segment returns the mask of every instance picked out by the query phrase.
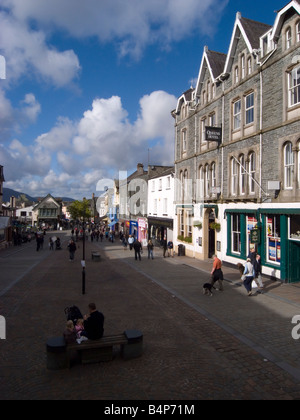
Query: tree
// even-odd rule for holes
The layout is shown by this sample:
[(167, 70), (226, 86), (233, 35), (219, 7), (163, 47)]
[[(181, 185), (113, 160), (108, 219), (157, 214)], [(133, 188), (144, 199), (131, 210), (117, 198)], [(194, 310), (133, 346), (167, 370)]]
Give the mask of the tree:
[(71, 216), (73, 220), (81, 220), (84, 222), (90, 219), (91, 218), (91, 214), (90, 205), (88, 200), (84, 198), (83, 201), (74, 201), (71, 205), (69, 209)]

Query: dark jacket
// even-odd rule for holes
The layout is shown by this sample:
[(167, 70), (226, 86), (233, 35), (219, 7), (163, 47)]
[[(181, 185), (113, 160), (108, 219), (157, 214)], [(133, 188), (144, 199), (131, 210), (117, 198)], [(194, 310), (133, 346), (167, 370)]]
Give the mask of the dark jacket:
[(138, 251), (142, 250), (142, 246), (140, 242), (139, 241), (135, 241), (133, 245), (133, 246), (135, 250), (135, 251), (139, 252)]
[(88, 339), (95, 340), (102, 338), (104, 331), (104, 316), (101, 312), (97, 311), (91, 313), (89, 318), (88, 319), (84, 321), (84, 330)]

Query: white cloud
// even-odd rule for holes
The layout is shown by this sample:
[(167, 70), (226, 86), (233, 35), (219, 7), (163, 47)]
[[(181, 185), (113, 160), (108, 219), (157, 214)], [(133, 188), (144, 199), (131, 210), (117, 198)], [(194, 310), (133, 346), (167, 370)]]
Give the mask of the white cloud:
[(151, 156), (156, 158), (156, 164), (172, 163), (174, 154), (174, 122), (170, 112), (176, 106), (177, 98), (163, 91), (157, 91), (145, 96), (140, 101), (140, 110), (139, 115), (135, 123), (130, 123), (127, 118), (128, 114), (122, 105), (121, 98), (114, 96), (108, 99), (94, 99), (91, 108), (84, 113), (80, 121), (72, 121), (67, 118), (59, 118), (56, 124), (49, 132), (38, 136), (31, 146), (25, 146), (17, 139), (13, 140), (6, 149), (0, 147), (0, 160), (4, 165), (7, 177), (17, 185), (24, 185), (24, 191), (31, 194), (37, 193), (37, 180), (40, 179), (39, 188), (59, 191), (67, 193), (71, 191), (76, 195), (88, 190), (92, 193), (96, 188), (97, 182), (104, 177), (109, 177), (111, 173), (118, 174), (118, 170), (131, 170), (139, 162), (147, 163), (148, 149), (151, 145)]
[[(46, 32), (57, 27), (66, 31), (73, 37), (82, 38), (97, 36), (101, 42), (115, 42), (121, 56), (129, 54), (138, 58), (145, 47), (155, 42), (165, 46), (176, 40), (180, 40), (196, 31), (203, 34), (210, 34), (215, 26), (219, 14), (216, 10), (221, 12), (229, 0), (179, 0), (152, 0), (151, 2), (138, 0), (87, 0), (83, 2), (79, 0), (53, 0), (49, 1), (33, 0), (2, 0), (4, 6), (8, 8), (13, 15), (14, 19), (24, 25), (34, 21), (40, 29)], [(37, 44), (45, 42), (40, 32), (30, 34), (40, 40)], [(74, 57), (65, 57), (72, 62)]]
[(47, 45), (46, 32), (41, 30), (32, 30), (27, 23), (16, 18), (10, 14), (0, 10), (0, 49), (5, 57), (7, 64), (7, 76), (6, 80), (9, 86), (21, 77), (31, 77), (32, 75), (57, 87), (61, 87), (69, 84), (75, 80), (78, 75), (80, 68), (79, 60), (74, 51), (68, 50), (60, 52), (55, 47)]
[(19, 132), (21, 126), (25, 126), (31, 123), (35, 122), (38, 116), (41, 111), (41, 106), (32, 93), (26, 94), (24, 98), (20, 103), (20, 106), (17, 108), (13, 108), (12, 104), (6, 97), (5, 93), (0, 88), (0, 138), (2, 142), (6, 141), (11, 135), (13, 131)]

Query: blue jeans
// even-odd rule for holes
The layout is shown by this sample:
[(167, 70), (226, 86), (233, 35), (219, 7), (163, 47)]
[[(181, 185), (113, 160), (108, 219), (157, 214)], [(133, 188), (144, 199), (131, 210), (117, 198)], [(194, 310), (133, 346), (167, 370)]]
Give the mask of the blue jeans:
[(153, 250), (148, 250), (148, 259), (152, 258), (153, 259), (154, 259), (153, 252)]

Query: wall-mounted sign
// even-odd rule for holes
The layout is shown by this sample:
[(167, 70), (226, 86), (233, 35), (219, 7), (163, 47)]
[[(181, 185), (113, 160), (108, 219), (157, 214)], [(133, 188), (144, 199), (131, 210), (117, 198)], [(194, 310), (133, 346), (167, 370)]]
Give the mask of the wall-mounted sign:
[(222, 139), (222, 128), (216, 127), (205, 127), (205, 137), (206, 141), (216, 141), (219, 143), (221, 143)]
[(259, 229), (255, 228), (257, 229), (252, 229), (250, 232), (250, 242), (253, 244), (260, 244), (260, 229)]

